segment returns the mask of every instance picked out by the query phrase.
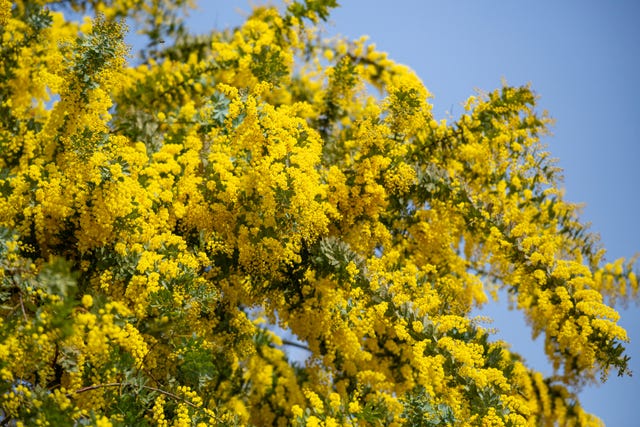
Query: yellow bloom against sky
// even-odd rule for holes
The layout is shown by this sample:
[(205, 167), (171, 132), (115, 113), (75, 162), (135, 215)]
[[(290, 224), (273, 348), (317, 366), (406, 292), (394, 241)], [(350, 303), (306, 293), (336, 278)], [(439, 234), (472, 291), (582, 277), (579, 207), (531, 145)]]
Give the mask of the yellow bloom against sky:
[[(474, 2), (450, 3), (410, 1), (399, 4), (380, 1), (355, 0), (343, 3), (331, 16), (328, 34), (344, 34), (354, 38), (364, 35), (394, 59), (413, 67), (433, 94), (434, 115), (445, 118), (448, 112), (457, 117), (463, 110), (462, 103), (474, 89), (488, 90), (498, 84), (502, 77), (512, 84), (531, 83), (541, 96), (540, 105), (554, 116), (553, 136), (545, 140), (565, 171), (565, 185), (569, 200), (585, 202), (583, 215), (602, 236), (610, 261), (639, 251), (640, 233), (635, 214), (640, 207), (635, 195), (640, 176), (634, 160), (639, 157), (636, 121), (638, 90), (632, 83), (638, 65), (633, 42), (640, 37), (635, 21), (640, 17), (640, 10), (634, 2), (623, 2), (610, 7), (594, 2), (568, 3), (540, 2), (526, 7), (506, 1), (483, 4)], [(603, 387), (583, 390), (583, 399), (611, 425), (631, 426), (633, 404), (629, 399), (640, 391), (635, 380), (612, 377)], [(503, 336), (517, 348), (521, 348), (539, 368), (546, 369), (540, 339), (530, 345), (522, 320), (496, 305), (489, 312), (497, 317), (496, 324)], [(228, 7), (200, 4), (200, 12), (190, 18), (194, 31), (206, 31), (212, 19), (217, 29), (237, 23), (242, 10), (249, 10), (245, 3)], [(637, 309), (632, 306), (622, 310), (622, 321), (630, 335), (632, 352), (640, 354)], [(634, 371), (640, 370), (637, 356), (631, 358)], [(487, 167), (485, 162), (478, 162), (477, 168)]]
[[(551, 116), (541, 109), (535, 83), (492, 84), (445, 111), (432, 99), (438, 88), (424, 87), (429, 75), (396, 62), (366, 37), (331, 37), (335, 29), (324, 23), (335, 1), (324, 0), (255, 9), (228, 29), (191, 38), (186, 31), (201, 32), (194, 22), (180, 23), (184, 1), (72, 1), (75, 13), (58, 6), (23, 0), (0, 6), (3, 65), (0, 70), (0, 402), (1, 423), (127, 425), (415, 425), (599, 425), (599, 419), (577, 400), (577, 391), (615, 376), (630, 376), (627, 345), (635, 329), (625, 328), (615, 303), (638, 301), (637, 265), (632, 257), (611, 262), (562, 188), (561, 171), (552, 158)], [(540, 337), (546, 365), (528, 361), (530, 340), (515, 339), (511, 347), (475, 316), (499, 297), (529, 323), (518, 335)], [(123, 37), (125, 16), (147, 40), (128, 57)], [(304, 349), (306, 360), (291, 357), (291, 348)], [(418, 44), (404, 40), (400, 46), (416, 52)], [(336, 26), (352, 9), (336, 12)], [(482, 49), (468, 44), (470, 58)]]

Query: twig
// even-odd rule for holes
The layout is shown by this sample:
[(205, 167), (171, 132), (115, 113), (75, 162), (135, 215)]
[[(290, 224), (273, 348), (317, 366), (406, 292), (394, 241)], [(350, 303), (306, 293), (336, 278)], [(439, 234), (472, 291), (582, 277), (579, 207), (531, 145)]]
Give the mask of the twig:
[(187, 400), (186, 399), (169, 392), (163, 390), (158, 388), (147, 386), (142, 386), (142, 388), (145, 388), (149, 390), (155, 391), (159, 393), (163, 394), (176, 400), (179, 400), (194, 408), (198, 409), (198, 406)]
[[(115, 387), (125, 386), (130, 384), (119, 382), (114, 383), (98, 384), (96, 385), (88, 386), (66, 394), (66, 397), (70, 397), (74, 394), (78, 394), (102, 388)], [(157, 392), (165, 395), (177, 401), (181, 401), (194, 408), (198, 408), (198, 406), (187, 400), (177, 395), (167, 391), (154, 387), (144, 385), (140, 387), (148, 390)]]
[(21, 292), (20, 291), (19, 298), (21, 309), (25, 322), (29, 321), (28, 320), (26, 312), (24, 305), (24, 303)]
[(298, 348), (311, 352), (311, 350), (306, 346), (296, 342), (284, 339), (285, 340), (282, 340), (283, 345), (286, 345)]
[(71, 395), (76, 394), (84, 393), (85, 392), (102, 388), (121, 386), (125, 384), (123, 383), (117, 382), (119, 383), (111, 383), (94, 385), (85, 387), (74, 391), (74, 392), (66, 394), (66, 397), (71, 397)]

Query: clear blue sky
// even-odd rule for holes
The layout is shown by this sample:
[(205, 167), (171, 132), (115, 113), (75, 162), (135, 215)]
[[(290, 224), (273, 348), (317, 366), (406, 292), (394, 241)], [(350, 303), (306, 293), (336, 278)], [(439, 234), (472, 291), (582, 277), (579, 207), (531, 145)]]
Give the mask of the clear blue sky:
[[(413, 68), (434, 95), (434, 114), (439, 118), (460, 114), (461, 103), (477, 89), (488, 91), (500, 87), (502, 78), (512, 85), (530, 84), (541, 97), (540, 106), (556, 119), (553, 136), (545, 140), (565, 171), (566, 196), (570, 201), (586, 203), (583, 216), (601, 236), (610, 260), (640, 252), (640, 229), (638, 225), (640, 170), (640, 83), (640, 2), (629, 0), (606, 1), (546, 0), (531, 2), (508, 0), (341, 0), (343, 5), (334, 11), (327, 27), (328, 34), (341, 34), (354, 38), (365, 34), (392, 58)], [(580, 397), (586, 409), (602, 418), (608, 426), (633, 427), (638, 425), (637, 397), (640, 393), (640, 318), (638, 307), (633, 305), (622, 311), (621, 324), (627, 328), (632, 342), (628, 348), (636, 378), (611, 377), (605, 385), (584, 390)], [(533, 342), (520, 314), (492, 305), (489, 310), (502, 337), (527, 358), (533, 367), (548, 372), (540, 340)], [(200, 1), (200, 11), (190, 17), (193, 32), (200, 33), (236, 25), (243, 21), (239, 11), (249, 11), (250, 2), (242, 1)]]

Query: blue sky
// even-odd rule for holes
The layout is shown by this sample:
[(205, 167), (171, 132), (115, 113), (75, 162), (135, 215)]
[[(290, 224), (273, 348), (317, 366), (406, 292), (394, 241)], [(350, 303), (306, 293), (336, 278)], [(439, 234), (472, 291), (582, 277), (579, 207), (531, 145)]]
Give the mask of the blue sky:
[[(586, 203), (582, 218), (592, 223), (592, 230), (600, 234), (610, 260), (640, 252), (640, 229), (637, 218), (640, 211), (640, 200), (637, 187), (640, 182), (640, 84), (636, 81), (640, 74), (640, 3), (632, 0), (603, 1), (547, 0), (528, 2), (509, 0), (395, 0), (338, 0), (344, 5), (334, 11), (326, 28), (328, 35), (340, 34), (355, 38), (365, 34), (393, 59), (414, 69), (434, 96), (434, 114), (439, 118), (460, 114), (462, 103), (478, 89), (488, 91), (500, 87), (503, 78), (510, 85), (530, 84), (541, 97), (539, 107), (556, 119), (552, 137), (546, 139), (550, 151), (565, 171), (566, 196), (569, 201)], [(637, 426), (635, 401), (640, 392), (638, 379), (613, 377), (599, 388), (590, 387), (581, 393), (582, 402), (587, 410), (601, 417), (608, 426)], [(493, 316), (500, 336), (512, 344), (513, 349), (525, 355), (531, 366), (548, 372), (540, 340), (533, 342), (520, 314), (493, 303), (486, 311)], [(239, 11), (248, 11), (251, 3), (244, 1), (200, 1), (200, 10), (190, 18), (191, 31), (198, 33), (240, 24), (243, 20)], [(633, 304), (622, 313), (621, 324), (628, 330), (632, 343), (628, 346), (632, 369), (640, 376), (640, 318), (638, 307)]]

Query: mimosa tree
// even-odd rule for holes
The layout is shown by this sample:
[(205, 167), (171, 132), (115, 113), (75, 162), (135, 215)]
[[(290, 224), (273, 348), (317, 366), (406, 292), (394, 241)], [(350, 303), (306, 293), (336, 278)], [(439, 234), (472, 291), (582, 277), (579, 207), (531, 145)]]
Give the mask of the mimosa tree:
[[(434, 120), (427, 89), (409, 68), (395, 63), (365, 40), (321, 39), (318, 30), (336, 0), (295, 1), (283, 8), (257, 7), (241, 27), (192, 37), (180, 19), (187, 1), (151, 0), (0, 0), (0, 425), (196, 426), (223, 425), (594, 426), (600, 423), (577, 402), (575, 388), (617, 374), (629, 374), (624, 346), (627, 336), (612, 305), (617, 301), (635, 299), (638, 289), (633, 260), (605, 263), (596, 237), (580, 222), (577, 207), (563, 199), (559, 172), (541, 142), (550, 120), (535, 110), (536, 97), (530, 87), (506, 87), (470, 98), (458, 120)], [(470, 314), (500, 290), (507, 290), (512, 304), (524, 313), (534, 336), (540, 335), (555, 372), (550, 378), (531, 369)], [(149, 44), (134, 60), (123, 40), (126, 19), (137, 24)], [(303, 346), (310, 357), (305, 361), (288, 358), (288, 347)], [(277, 336), (280, 329), (296, 337), (295, 343)]]

